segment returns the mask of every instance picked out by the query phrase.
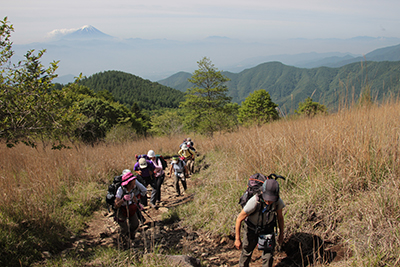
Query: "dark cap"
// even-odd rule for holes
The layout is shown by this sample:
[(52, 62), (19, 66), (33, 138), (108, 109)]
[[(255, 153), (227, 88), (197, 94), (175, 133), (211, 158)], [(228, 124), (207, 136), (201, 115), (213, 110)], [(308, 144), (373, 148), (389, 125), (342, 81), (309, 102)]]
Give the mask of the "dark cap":
[(266, 201), (272, 201), (274, 202), (278, 200), (279, 198), (279, 185), (277, 181), (273, 179), (267, 179), (264, 183), (262, 189), (262, 196), (265, 202)]

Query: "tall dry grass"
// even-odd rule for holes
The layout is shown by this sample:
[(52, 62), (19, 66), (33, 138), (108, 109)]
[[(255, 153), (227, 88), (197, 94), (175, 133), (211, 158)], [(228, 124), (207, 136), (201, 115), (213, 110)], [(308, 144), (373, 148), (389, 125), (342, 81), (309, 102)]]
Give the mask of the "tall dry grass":
[(284, 181), (280, 180), (282, 197), (285, 202), (286, 236), (299, 232), (316, 234), (329, 241), (345, 246), (355, 255), (353, 259), (356, 265), (380, 266), (384, 264), (400, 264), (400, 226), (400, 182), (399, 178), (400, 148), (400, 105), (396, 103), (388, 103), (382, 106), (373, 106), (342, 111), (334, 115), (280, 121), (259, 127), (243, 128), (233, 134), (218, 135), (212, 140), (202, 140), (202, 146), (213, 158), (213, 165), (196, 180), (201, 186), (200, 192), (191, 205), (183, 208), (182, 213), (189, 218), (187, 223), (197, 228), (204, 228), (215, 233), (233, 233), (235, 216), (241, 207), (237, 204), (238, 198), (246, 187), (247, 179), (253, 173), (260, 172), (265, 174), (276, 173), (288, 178)]
[(0, 265), (14, 261), (29, 265), (33, 259), (40, 259), (42, 251), (56, 252), (62, 248), (62, 242), (71, 236), (80, 232), (85, 227), (85, 222), (92, 212), (100, 207), (104, 201), (106, 191), (114, 176), (119, 174), (126, 168), (132, 169), (135, 162), (135, 154), (143, 154), (152, 149), (158, 154), (170, 155), (176, 153), (177, 148), (184, 137), (178, 136), (177, 139), (165, 138), (150, 138), (135, 142), (121, 144), (89, 146), (81, 145), (59, 151), (40, 147), (32, 149), (23, 145), (19, 145), (11, 149), (1, 146), (0, 173), (0, 243), (4, 244), (4, 252), (0, 260)]

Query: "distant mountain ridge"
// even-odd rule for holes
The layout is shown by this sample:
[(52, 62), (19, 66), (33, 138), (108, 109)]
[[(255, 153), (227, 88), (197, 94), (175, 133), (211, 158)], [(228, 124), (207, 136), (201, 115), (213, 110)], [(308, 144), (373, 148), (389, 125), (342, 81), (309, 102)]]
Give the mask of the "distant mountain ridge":
[[(285, 65), (279, 62), (270, 62), (262, 64), (250, 69), (245, 70), (239, 73), (224, 72), (222, 73), (230, 79), (226, 84), (229, 90), (228, 94), (234, 102), (241, 103), (248, 95), (256, 90), (264, 89), (270, 93), (272, 99), (286, 113), (292, 112), (298, 108), (298, 103), (304, 101), (306, 97), (311, 97), (316, 101), (326, 105), (331, 110), (336, 110), (339, 103), (350, 103), (359, 97), (362, 89), (368, 84), (370, 86), (372, 97), (377, 100), (382, 100), (385, 95), (387, 97), (391, 95), (398, 96), (400, 91), (400, 61), (392, 62), (361, 62), (349, 64), (339, 68), (335, 68), (321, 67), (312, 69), (300, 68)], [(158, 82), (182, 91), (194, 86), (186, 80), (191, 77), (191, 73), (180, 72), (164, 80)]]

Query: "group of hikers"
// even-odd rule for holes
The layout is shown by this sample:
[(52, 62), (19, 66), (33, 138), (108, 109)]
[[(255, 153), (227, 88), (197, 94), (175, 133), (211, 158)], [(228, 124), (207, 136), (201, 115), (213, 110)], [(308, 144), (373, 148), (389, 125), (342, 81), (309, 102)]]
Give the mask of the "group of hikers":
[[(122, 243), (126, 246), (135, 237), (135, 233), (141, 222), (145, 221), (142, 212), (148, 204), (151, 208), (157, 209), (161, 201), (161, 188), (165, 179), (167, 163), (163, 157), (155, 154), (154, 150), (149, 150), (146, 154), (140, 155), (136, 155), (136, 162), (133, 167), (133, 171), (126, 169), (122, 172), (118, 181), (115, 194), (113, 194), (112, 203), (108, 203), (112, 205), (115, 212), (115, 220), (120, 226), (120, 235)], [(169, 171), (169, 178), (174, 177), (174, 185), (176, 192), (176, 196), (181, 196), (180, 184), (181, 182), (183, 189), (182, 195), (184, 195), (187, 188), (186, 180), (194, 171), (195, 151), (194, 144), (191, 138), (186, 138), (180, 146), (177, 155), (172, 156)], [(150, 184), (151, 190), (150, 202), (148, 201), (147, 192), (147, 188)]]
[[(276, 179), (259, 174), (253, 179), (259, 182), (262, 176), (259, 190), (253, 194), (250, 189), (250, 185), (246, 191), (247, 200), (242, 204), (243, 208), (236, 219), (235, 230), (235, 247), (242, 250), (238, 266), (249, 266), (253, 251), (256, 246), (263, 251), (262, 256), (263, 267), (272, 266), (274, 249), (276, 244), (276, 225), (279, 230), (278, 243), (282, 245), (284, 233), (284, 221), (282, 209), (286, 206), (279, 195), (279, 185)], [(150, 207), (157, 209), (161, 199), (161, 187), (165, 178), (165, 163), (163, 158), (156, 155), (153, 150), (149, 150), (147, 154), (138, 156), (133, 169), (136, 175), (127, 169), (122, 172), (121, 186), (119, 186), (115, 195), (114, 207), (115, 211), (115, 221), (120, 225), (120, 238), (125, 245), (133, 240), (140, 223), (145, 221), (142, 212), (147, 204), (147, 186), (151, 185)], [(192, 140), (188, 137), (180, 146), (179, 153), (171, 158), (171, 164), (169, 170), (169, 179), (174, 173), (174, 185), (176, 192), (176, 196), (181, 196), (180, 183), (181, 181), (184, 195), (187, 188), (186, 179), (194, 170), (195, 149)], [(243, 243), (241, 239), (242, 222), (244, 222), (244, 227)]]

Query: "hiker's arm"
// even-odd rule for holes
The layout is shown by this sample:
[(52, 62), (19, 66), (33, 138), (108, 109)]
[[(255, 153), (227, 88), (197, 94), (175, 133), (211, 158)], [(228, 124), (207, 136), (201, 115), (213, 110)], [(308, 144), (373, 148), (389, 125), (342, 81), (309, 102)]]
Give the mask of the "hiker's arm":
[(123, 199), (116, 197), (115, 200), (115, 207), (118, 208), (121, 206), (124, 201)]
[(248, 215), (243, 209), (239, 214), (236, 221), (235, 228), (235, 242), (234, 244), (237, 249), (241, 249), (241, 245), (242, 245), (240, 234), (241, 230), (241, 225), (242, 221), (246, 219), (248, 216)]
[(171, 178), (173, 169), (173, 164), (171, 164), (169, 172), (169, 178)]
[(279, 233), (278, 241), (280, 245), (282, 245), (284, 236), (284, 219), (282, 211), (282, 209), (278, 210), (277, 211), (277, 217), (278, 221)]

